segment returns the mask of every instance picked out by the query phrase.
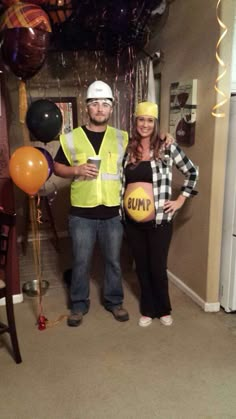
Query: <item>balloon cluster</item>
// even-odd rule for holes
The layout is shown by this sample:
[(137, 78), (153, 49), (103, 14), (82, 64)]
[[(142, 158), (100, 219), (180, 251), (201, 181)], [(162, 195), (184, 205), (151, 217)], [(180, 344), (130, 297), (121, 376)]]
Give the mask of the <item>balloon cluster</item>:
[[(53, 173), (53, 159), (50, 153), (45, 148), (39, 147), (23, 146), (16, 150), (11, 157), (9, 165), (10, 176), (16, 185), (25, 192), (31, 196), (36, 194)], [(33, 141), (40, 141), (47, 143), (58, 136), (60, 132), (62, 124), (62, 116), (59, 108), (51, 101), (45, 99), (41, 99), (34, 102), (29, 106), (26, 117), (26, 122), (29, 130), (33, 136)]]
[[(40, 1), (35, 4), (13, 0), (4, 0), (4, 6), (8, 7), (1, 17), (0, 23), (1, 39), (1, 51), (3, 62), (20, 80), (24, 81), (34, 76), (42, 66), (45, 61), (50, 39), (51, 26), (48, 15), (39, 5)], [(51, 175), (53, 171), (53, 161), (52, 157), (48, 151), (40, 147), (20, 147), (13, 154), (10, 160), (9, 167), (11, 177), (17, 186), (30, 195), (35, 195), (45, 182)], [(56, 104), (48, 100), (41, 99), (32, 103), (28, 109), (26, 116), (26, 120), (27, 126), (31, 134), (32, 140), (41, 141), (45, 143), (53, 140), (59, 135), (62, 124), (62, 115)]]

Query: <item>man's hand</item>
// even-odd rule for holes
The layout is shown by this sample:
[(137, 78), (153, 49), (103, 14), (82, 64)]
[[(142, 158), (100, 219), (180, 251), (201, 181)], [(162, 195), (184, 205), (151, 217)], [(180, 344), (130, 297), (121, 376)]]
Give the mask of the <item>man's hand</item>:
[(76, 177), (80, 177), (80, 176), (88, 178), (95, 178), (97, 177), (99, 172), (94, 164), (93, 164), (86, 163), (78, 166), (74, 166), (74, 176)]
[(167, 134), (161, 133), (160, 136), (161, 141), (165, 142), (164, 143), (163, 145), (165, 149), (168, 149), (175, 141), (175, 140), (170, 133), (165, 133)]

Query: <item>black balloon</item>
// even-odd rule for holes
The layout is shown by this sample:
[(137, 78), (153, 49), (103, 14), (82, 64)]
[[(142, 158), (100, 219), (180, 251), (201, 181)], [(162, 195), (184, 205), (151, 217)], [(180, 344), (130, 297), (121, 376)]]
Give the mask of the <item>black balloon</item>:
[(28, 128), (30, 132), (33, 136), (33, 141), (41, 141), (47, 143), (57, 138), (61, 130), (63, 118), (60, 110), (57, 105), (53, 102), (49, 100), (45, 99), (40, 99), (33, 102), (29, 107), (26, 116), (26, 123)]
[(21, 27), (17, 28), (5, 29), (1, 35), (1, 51), (4, 64), (19, 78), (26, 80), (34, 76), (42, 67), (46, 58), (50, 40), (50, 33), (48, 32), (32, 28)]

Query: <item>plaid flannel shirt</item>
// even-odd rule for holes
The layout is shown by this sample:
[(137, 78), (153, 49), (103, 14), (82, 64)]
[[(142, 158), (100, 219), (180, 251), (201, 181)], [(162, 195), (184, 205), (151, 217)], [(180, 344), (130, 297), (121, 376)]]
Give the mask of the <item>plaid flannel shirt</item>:
[[(156, 224), (160, 224), (164, 221), (170, 221), (173, 216), (169, 213), (164, 213), (164, 203), (168, 200), (172, 200), (172, 173), (173, 165), (185, 175), (185, 180), (181, 190), (183, 196), (188, 197), (196, 195), (198, 193), (194, 189), (196, 185), (198, 177), (198, 169), (186, 155), (177, 143), (173, 143), (164, 153), (164, 158), (155, 160), (152, 153), (151, 158), (152, 177), (153, 185), (153, 190), (156, 216), (155, 217)], [(121, 206), (122, 218), (125, 219), (124, 203), (125, 185), (126, 185), (125, 170), (129, 160), (129, 155), (126, 155), (124, 159), (121, 174)]]

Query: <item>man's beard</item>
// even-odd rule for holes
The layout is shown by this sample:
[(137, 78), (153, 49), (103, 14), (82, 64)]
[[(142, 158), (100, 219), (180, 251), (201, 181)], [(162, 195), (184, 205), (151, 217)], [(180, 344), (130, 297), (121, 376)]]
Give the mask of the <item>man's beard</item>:
[(90, 116), (90, 119), (91, 123), (92, 123), (96, 126), (100, 126), (108, 123), (109, 119), (109, 117), (104, 117), (104, 119), (99, 121), (97, 120), (96, 120)]

